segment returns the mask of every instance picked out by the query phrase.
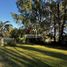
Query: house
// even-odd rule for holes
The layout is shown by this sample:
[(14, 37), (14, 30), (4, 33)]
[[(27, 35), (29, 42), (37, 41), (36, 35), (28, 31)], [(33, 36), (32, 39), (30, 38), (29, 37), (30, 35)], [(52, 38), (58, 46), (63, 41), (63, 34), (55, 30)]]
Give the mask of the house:
[(27, 34), (24, 36), (26, 39), (25, 43), (26, 42), (27, 43), (31, 43), (34, 44), (32, 43), (37, 44), (42, 43), (42, 38), (41, 34), (36, 35), (32, 34)]

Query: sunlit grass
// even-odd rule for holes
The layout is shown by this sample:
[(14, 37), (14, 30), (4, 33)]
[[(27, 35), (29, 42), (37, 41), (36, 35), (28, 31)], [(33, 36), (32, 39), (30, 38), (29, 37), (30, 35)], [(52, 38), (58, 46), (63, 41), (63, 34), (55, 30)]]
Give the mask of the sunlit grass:
[(67, 67), (67, 50), (62, 50), (58, 49), (50, 48), (44, 46), (34, 45), (23, 45), (21, 46), (14, 47), (10, 47), (6, 46), (4, 49), (4, 47), (0, 47), (0, 52), (4, 54), (2, 55), (5, 55), (5, 58), (7, 55), (8, 59), (7, 57), (8, 61), (9, 62), (10, 62), (14, 63), (13, 65), (12, 63), (11, 66), (12, 67), (14, 67), (14, 65), (15, 64), (16, 65), (16, 67)]
[(40, 50), (52, 52), (57, 53), (55, 52), (60, 53), (67, 55), (67, 50), (64, 50), (52, 48), (44, 47), (46, 46), (35, 45), (31, 46), (33, 45), (21, 45), (23, 46), (32, 47)]

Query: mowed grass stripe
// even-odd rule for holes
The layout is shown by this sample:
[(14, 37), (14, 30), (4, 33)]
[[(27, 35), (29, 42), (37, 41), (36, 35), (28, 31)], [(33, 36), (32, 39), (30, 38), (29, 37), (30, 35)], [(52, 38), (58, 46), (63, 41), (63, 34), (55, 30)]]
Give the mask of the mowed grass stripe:
[[(67, 57), (67, 51), (66, 50), (62, 50), (58, 49), (50, 48), (42, 46), (34, 45), (35, 46), (31, 45), (22, 45), (24, 46), (10, 47), (4, 47), (6, 48), (1, 47), (2, 51), (8, 55), (9, 56), (11, 56), (10, 60), (11, 58), (13, 61), (13, 62), (17, 63), (22, 67), (22, 66), (27, 67), (32, 67), (30, 66), (35, 67), (45, 67), (43, 66), (50, 67), (67, 67), (67, 60), (64, 59), (66, 58), (67, 59), (66, 55)], [(66, 57), (65, 58), (61, 57), (63, 58), (57, 57), (60, 56), (60, 55), (63, 54), (61, 55)], [(23, 60), (23, 64), (22, 62)], [(56, 55), (58, 56), (55, 56)]]

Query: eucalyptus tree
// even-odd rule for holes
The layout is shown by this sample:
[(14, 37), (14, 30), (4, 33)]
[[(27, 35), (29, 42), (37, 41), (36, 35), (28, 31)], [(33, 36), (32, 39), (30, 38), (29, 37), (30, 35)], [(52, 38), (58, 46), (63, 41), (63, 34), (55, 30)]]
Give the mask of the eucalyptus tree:
[(65, 0), (56, 0), (57, 12), (56, 16), (57, 14), (57, 19), (56, 19), (58, 23), (59, 33), (59, 39), (58, 37), (59, 41), (62, 41), (63, 40), (64, 28), (66, 27), (64, 27), (66, 23), (66, 19), (67, 7), (66, 9), (67, 5), (67, 3), (66, 5), (67, 1)]
[[(30, 29), (35, 30), (35, 28), (38, 33), (47, 32), (49, 34), (53, 32), (54, 40), (55, 42), (56, 40), (56, 36), (58, 36), (59, 41), (63, 39), (62, 37), (64, 30), (65, 27), (64, 27), (66, 23), (65, 24), (66, 14), (66, 7), (67, 9), (66, 5), (67, 1), (65, 0), (61, 1), (63, 0), (17, 0), (16, 5), (17, 3), (17, 7), (19, 11), (19, 14), (13, 13), (12, 15), (14, 19), (16, 19), (17, 22), (21, 22), (25, 27), (25, 28), (29, 29), (32, 28)], [(61, 6), (65, 8), (63, 10), (61, 7)]]
[[(29, 26), (32, 26), (32, 28), (34, 28), (34, 29), (37, 28), (36, 30), (38, 31), (38, 30), (42, 32), (45, 29), (46, 30), (47, 26), (49, 28), (49, 26), (50, 24), (49, 21), (46, 20), (49, 18), (47, 16), (49, 16), (49, 13), (48, 10), (44, 10), (45, 9), (44, 4), (45, 4), (42, 0), (40, 1), (40, 0), (17, 0), (16, 4), (17, 4), (18, 10), (19, 10), (20, 14), (16, 14), (14, 13), (12, 15), (14, 19), (16, 19), (16, 21), (20, 22), (25, 25), (24, 26), (28, 28)], [(38, 27), (39, 27), (39, 30)], [(45, 5), (45, 6), (47, 6)], [(47, 8), (46, 8), (47, 9)], [(47, 17), (47, 18), (46, 17)]]
[(66, 24), (67, 18), (67, 0), (63, 0), (62, 5), (63, 14), (62, 15), (62, 20), (63, 20), (61, 28), (61, 32), (60, 37), (61, 35), (61, 40), (63, 40), (64, 30), (67, 23)]
[[(63, 39), (64, 29), (65, 28), (64, 26), (65, 26), (66, 23), (66, 3), (67, 3), (67, 1), (66, 0), (49, 0), (45, 2), (49, 4), (49, 8), (51, 9), (49, 10), (50, 12), (49, 13), (51, 17), (50, 18), (51, 18), (51, 23), (52, 25), (51, 26), (53, 26), (53, 29), (52, 30), (54, 29), (54, 32), (53, 32), (54, 33), (54, 41), (56, 41), (56, 34), (58, 36), (58, 41), (61, 41)], [(64, 7), (64, 8), (63, 8)], [(58, 34), (58, 35), (57, 34)]]
[(20, 13), (18, 17), (19, 21), (21, 21), (22, 25), (23, 23), (26, 28), (30, 23), (30, 18), (29, 20), (32, 8), (32, 0), (17, 0), (16, 5), (17, 3), (17, 7)]
[(57, 15), (57, 6), (55, 0), (52, 0), (50, 4), (51, 16), (52, 21), (51, 22), (53, 26), (53, 29), (51, 29), (55, 31), (52, 33), (54, 33), (53, 37), (54, 35), (54, 42), (56, 42), (57, 38), (57, 36), (56, 36), (58, 32), (58, 28)]
[(45, 3), (45, 1), (41, 0), (33, 0), (32, 9), (32, 15), (31, 20), (34, 20), (31, 22), (35, 23), (36, 27), (38, 24), (39, 26), (40, 29), (38, 29), (42, 32), (46, 32), (45, 31), (49, 30), (50, 24), (52, 24), (48, 21), (50, 20), (49, 16), (50, 12), (48, 6), (49, 3)]
[[(55, 0), (55, 7), (54, 5), (55, 11), (55, 17), (56, 23), (57, 25), (55, 26), (57, 26), (56, 29), (57, 30), (59, 31), (55, 32), (59, 34), (58, 37), (58, 41), (62, 41), (63, 39), (64, 32), (65, 30), (64, 31), (66, 23), (67, 18), (66, 20), (67, 14), (67, 3), (66, 5), (67, 1), (67, 0)], [(53, 10), (53, 12), (52, 15), (54, 12)]]

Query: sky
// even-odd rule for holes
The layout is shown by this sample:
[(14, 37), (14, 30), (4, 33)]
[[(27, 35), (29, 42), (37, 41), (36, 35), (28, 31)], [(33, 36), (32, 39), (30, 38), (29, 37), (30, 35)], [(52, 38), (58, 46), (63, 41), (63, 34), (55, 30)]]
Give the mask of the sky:
[(15, 27), (19, 27), (21, 25), (16, 24), (14, 19), (12, 18), (11, 13), (13, 12), (14, 13), (18, 13), (18, 10), (16, 4), (16, 0), (0, 0), (0, 21), (10, 21), (11, 24)]

